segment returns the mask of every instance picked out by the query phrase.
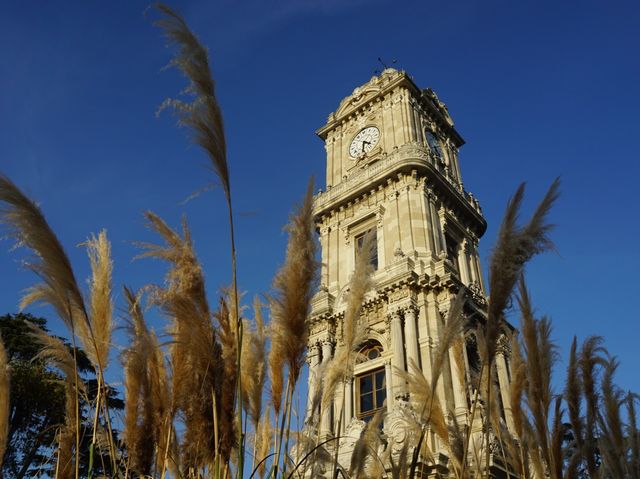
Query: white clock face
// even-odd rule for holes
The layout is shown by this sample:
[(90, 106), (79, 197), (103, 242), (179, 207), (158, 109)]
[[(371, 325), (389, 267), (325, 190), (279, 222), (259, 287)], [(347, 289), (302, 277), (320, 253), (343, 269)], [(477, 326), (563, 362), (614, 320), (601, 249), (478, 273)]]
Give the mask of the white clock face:
[(372, 150), (378, 143), (380, 136), (379, 128), (372, 126), (363, 129), (355, 136), (349, 148), (349, 153), (352, 158), (357, 158), (362, 156)]

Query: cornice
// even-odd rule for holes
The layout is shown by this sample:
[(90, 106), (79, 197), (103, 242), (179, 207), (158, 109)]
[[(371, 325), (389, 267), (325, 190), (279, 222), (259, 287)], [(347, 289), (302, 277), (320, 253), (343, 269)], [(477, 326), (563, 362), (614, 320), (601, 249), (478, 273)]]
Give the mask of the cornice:
[(410, 174), (415, 170), (418, 176), (426, 177), (430, 185), (457, 207), (472, 221), (477, 236), (481, 237), (486, 229), (486, 222), (482, 214), (479, 203), (476, 198), (451, 179), (438, 171), (438, 159), (434, 157), (428, 149), (417, 143), (409, 143), (399, 148), (380, 160), (350, 174), (345, 180), (325, 191), (318, 193), (314, 200), (314, 213), (317, 222), (322, 215), (329, 215), (332, 211), (366, 193), (374, 190), (384, 183), (397, 179), (397, 174), (403, 172)]

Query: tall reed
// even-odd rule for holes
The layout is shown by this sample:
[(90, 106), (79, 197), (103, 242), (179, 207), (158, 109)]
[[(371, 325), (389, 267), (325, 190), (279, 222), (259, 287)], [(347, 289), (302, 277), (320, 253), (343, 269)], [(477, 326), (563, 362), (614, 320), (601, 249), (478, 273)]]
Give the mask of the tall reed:
[[(193, 474), (204, 466), (212, 468), (218, 455), (227, 463), (235, 442), (235, 432), (233, 417), (221, 415), (222, 407), (232, 408), (233, 400), (225, 397), (227, 403), (223, 405), (223, 394), (230, 394), (222, 389), (225, 376), (222, 348), (213, 324), (213, 313), (209, 308), (202, 269), (193, 249), (190, 232), (184, 219), (182, 226), (182, 235), (172, 229), (159, 217), (149, 211), (146, 215), (149, 227), (162, 237), (164, 245), (146, 243), (140, 244), (144, 251), (138, 256), (159, 259), (169, 263), (164, 286), (155, 287), (152, 292), (152, 302), (159, 306), (170, 322), (169, 332), (173, 339), (170, 349), (170, 358), (172, 378), (172, 391), (171, 418), (180, 413), (184, 416), (184, 429), (182, 447), (182, 462), (185, 469)], [(216, 417), (225, 421), (223, 426), (216, 421)], [(229, 314), (222, 311), (218, 313), (218, 320), (221, 314)]]
[[(111, 339), (111, 271), (110, 248), (104, 232), (86, 242), (92, 268), (92, 279), (90, 283), (90, 308), (87, 307), (74, 275), (73, 269), (64, 249), (37, 205), (25, 195), (6, 177), (0, 174), (0, 200), (5, 206), (0, 212), (0, 222), (6, 226), (9, 234), (21, 246), (25, 246), (33, 252), (33, 257), (23, 265), (35, 273), (42, 282), (28, 289), (21, 301), (21, 309), (33, 303), (44, 303), (52, 306), (69, 330), (75, 353), (76, 337), (89, 356), (98, 378), (98, 396), (94, 413), (96, 426), (99, 417), (104, 408), (104, 417), (109, 425), (109, 415), (105, 400), (104, 370), (107, 364)], [(75, 450), (79, 450), (80, 443), (79, 422), (79, 402), (76, 397), (76, 435)], [(112, 461), (115, 455), (115, 446), (111, 440), (110, 447)], [(77, 390), (79, 386), (77, 369), (74, 375)], [(96, 441), (96, 427), (94, 426), (92, 448)], [(78, 471), (76, 462), (76, 477)]]
[[(178, 117), (179, 125), (187, 127), (191, 134), (191, 141), (202, 148), (208, 156), (212, 167), (222, 186), (227, 204), (230, 239), (232, 299), (233, 310), (240, 311), (237, 275), (237, 260), (230, 175), (227, 159), (227, 151), (222, 112), (217, 99), (214, 79), (211, 73), (208, 52), (188, 26), (183, 17), (164, 4), (158, 3), (154, 6), (161, 16), (154, 24), (162, 29), (170, 45), (177, 47), (175, 55), (169, 65), (180, 70), (189, 81), (189, 86), (183, 91), (193, 97), (192, 101), (184, 101), (176, 99), (166, 99), (159, 109), (171, 108)], [(243, 401), (241, 383), (237, 381), (237, 393), (235, 398), (238, 402), (236, 417), (240, 437), (238, 451), (242, 450), (244, 441), (242, 422)], [(238, 314), (234, 325), (236, 342), (236, 367), (240, 368), (242, 345), (242, 324)], [(243, 475), (244, 459), (239, 451), (237, 461), (239, 476)]]
[(56, 479), (70, 479), (78, 476), (79, 460), (79, 449), (77, 439), (80, 425), (79, 421), (78, 404), (81, 399), (87, 400), (87, 391), (84, 383), (77, 375), (77, 359), (71, 353), (66, 345), (58, 338), (51, 336), (38, 327), (31, 326), (32, 334), (37, 343), (41, 344), (41, 350), (38, 356), (51, 363), (63, 373), (65, 388), (65, 423), (59, 426), (58, 437), (58, 447), (56, 471)]
[[(525, 189), (521, 185), (507, 207), (489, 267), (490, 295), (485, 319), (476, 326), (482, 366), (476, 379), (460, 373), (460, 389), (475, 392), (470, 399), (471, 412), (463, 423), (436, 391), (444, 369), (466, 370), (462, 334), (470, 327), (465, 316), (465, 287), (451, 303), (448, 318), (439, 318), (438, 345), (431, 355), (432, 369), (428, 375), (412, 363), (402, 374), (412, 407), (406, 409), (410, 432), (398, 451), (386, 442), (378, 428), (386, 418), (380, 409), (356, 441), (348, 466), (339, 463), (340, 432), (345, 396), (338, 388), (353, 376), (359, 348), (368, 335), (361, 312), (372, 283), (368, 243), (359, 254), (349, 288), (349, 297), (334, 358), (325, 365), (318, 393), (321, 415), (342, 395), (334, 437), (323, 442), (320, 430), (293, 431), (294, 397), (306, 355), (310, 307), (318, 276), (312, 181), (286, 229), (289, 237), (284, 264), (275, 276), (269, 301), (270, 325), (263, 325), (260, 302), (254, 306), (254, 325), (242, 317), (239, 296), (231, 187), (222, 114), (217, 98), (207, 52), (181, 16), (162, 4), (156, 6), (161, 18), (156, 22), (176, 51), (171, 64), (187, 77), (189, 101), (167, 99), (159, 109), (170, 108), (190, 131), (192, 141), (205, 151), (223, 188), (228, 211), (232, 272), (231, 286), (214, 311), (209, 306), (203, 273), (185, 219), (179, 232), (153, 213), (145, 214), (150, 228), (160, 236), (162, 244), (142, 244), (142, 255), (169, 263), (163, 286), (147, 287), (152, 306), (157, 306), (169, 321), (170, 344), (163, 346), (145, 321), (141, 293), (124, 288), (130, 343), (123, 353), (125, 394), (124, 443), (128, 463), (120, 468), (113, 430), (107, 433), (114, 476), (244, 478), (245, 455), (252, 454), (255, 474), (263, 476), (269, 464), (273, 479), (320, 475), (411, 479), (437, 473), (461, 479), (491, 477), (491, 458), (499, 454), (507, 477), (566, 478), (638, 478), (640, 474), (640, 441), (636, 424), (636, 394), (623, 392), (613, 383), (618, 361), (608, 355), (599, 337), (588, 338), (579, 350), (576, 339), (572, 345), (564, 397), (555, 393), (552, 378), (557, 358), (549, 319), (536, 317), (524, 280), (524, 266), (533, 256), (552, 247), (548, 214), (559, 193), (556, 179), (528, 222), (520, 226), (518, 219)], [(42, 280), (24, 295), (22, 307), (38, 302), (51, 305), (69, 329), (74, 348), (70, 351), (61, 340), (34, 329), (33, 333), (42, 346), (41, 356), (63, 373), (66, 393), (65, 420), (58, 432), (56, 479), (79, 478), (81, 403), (93, 411), (92, 451), (101, 444), (100, 418), (110, 425), (104, 372), (109, 362), (113, 316), (110, 244), (104, 231), (86, 241), (91, 270), (87, 300), (77, 283), (69, 258), (38, 207), (5, 176), (0, 175), (0, 219), (12, 237), (35, 254), (25, 265)], [(513, 428), (502, 425), (495, 375), (498, 340), (511, 335), (510, 393)], [(77, 368), (76, 339), (86, 352), (98, 377), (98, 397), (91, 404)], [(0, 342), (0, 454), (6, 446), (6, 410), (9, 394), (7, 359)], [(520, 335), (513, 334), (504, 321), (516, 288), (522, 322)], [(429, 439), (435, 437), (449, 455), (448, 472), (437, 465)], [(303, 459), (289, 469), (289, 435), (296, 434)], [(475, 412), (484, 413), (480, 442), (473, 438)], [(253, 431), (253, 453), (248, 452), (244, 437), (249, 423)], [(267, 388), (271, 394), (271, 411), (263, 402)], [(565, 407), (570, 425), (563, 422)], [(307, 460), (311, 467), (298, 470)], [(267, 383), (267, 365), (272, 381)]]
[[(127, 446), (130, 469), (141, 475), (150, 475), (153, 470), (161, 470), (166, 450), (171, 452), (166, 437), (171, 438), (171, 396), (163, 353), (156, 334), (147, 327), (141, 303), (143, 292), (135, 293), (125, 286), (124, 293), (127, 304), (129, 346), (123, 353), (125, 397), (124, 441)], [(170, 463), (174, 471), (177, 458), (171, 458)]]
[[(293, 391), (297, 383), (303, 365), (309, 332), (308, 318), (311, 300), (318, 276), (318, 263), (316, 259), (317, 243), (315, 236), (315, 225), (313, 219), (313, 179), (310, 179), (303, 201), (291, 216), (286, 230), (289, 235), (284, 264), (274, 276), (272, 292), (269, 298), (270, 315), (271, 321), (269, 330), (270, 336), (269, 367), (271, 383), (271, 398), (276, 420), (281, 412), (279, 436), (274, 465), (277, 472), (283, 438), (288, 443), (291, 410), (293, 399)], [(288, 373), (285, 399), (285, 408), (281, 409), (284, 384), (285, 365)]]

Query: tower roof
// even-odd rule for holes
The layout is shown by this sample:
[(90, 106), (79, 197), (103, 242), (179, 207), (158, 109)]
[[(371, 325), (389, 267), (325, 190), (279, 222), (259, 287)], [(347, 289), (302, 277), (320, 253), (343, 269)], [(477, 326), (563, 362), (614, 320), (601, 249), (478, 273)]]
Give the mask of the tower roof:
[(387, 68), (379, 75), (375, 75), (366, 83), (355, 88), (352, 93), (341, 101), (336, 111), (329, 114), (326, 124), (315, 132), (323, 141), (327, 134), (331, 130), (344, 119), (361, 111), (365, 111), (372, 101), (379, 100), (399, 86), (405, 87), (417, 99), (444, 131), (446, 131), (459, 147), (464, 144), (464, 140), (455, 129), (453, 121), (446, 106), (431, 88), (420, 89), (406, 72), (392, 68)]

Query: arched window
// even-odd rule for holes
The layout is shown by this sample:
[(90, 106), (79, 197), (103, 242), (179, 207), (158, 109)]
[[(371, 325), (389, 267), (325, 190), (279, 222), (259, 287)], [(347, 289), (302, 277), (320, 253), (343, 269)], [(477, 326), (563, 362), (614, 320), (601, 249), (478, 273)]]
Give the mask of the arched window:
[(382, 352), (382, 347), (380, 343), (374, 340), (370, 340), (360, 350), (361, 357), (366, 358), (366, 360), (372, 360), (377, 358), (381, 356)]
[(427, 143), (432, 153), (438, 157), (438, 158), (443, 159), (444, 157), (441, 146), (440, 142), (435, 135), (431, 130), (427, 129), (425, 132)]
[[(358, 418), (367, 422), (382, 408), (386, 399), (386, 379), (384, 366), (372, 368), (361, 373), (356, 376), (356, 414)], [(381, 356), (383, 350), (381, 344), (373, 340), (369, 340), (360, 350), (361, 357), (363, 362), (374, 361), (378, 360)]]

